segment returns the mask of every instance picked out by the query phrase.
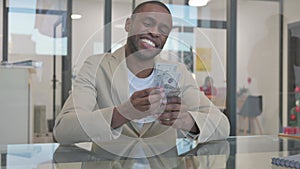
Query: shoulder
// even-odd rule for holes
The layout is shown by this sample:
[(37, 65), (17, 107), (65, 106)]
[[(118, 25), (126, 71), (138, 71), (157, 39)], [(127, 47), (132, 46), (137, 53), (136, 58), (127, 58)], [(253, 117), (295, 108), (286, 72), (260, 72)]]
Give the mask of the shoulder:
[(112, 56), (112, 54), (110, 53), (104, 53), (102, 54), (98, 54), (89, 56), (85, 61), (86, 64), (98, 64), (104, 61), (109, 60)]
[(124, 47), (122, 47), (118, 49), (112, 53), (106, 53), (93, 55), (88, 57), (86, 60), (87, 63), (99, 65), (99, 64), (108, 62), (114, 60), (123, 60), (125, 57), (125, 51)]
[(95, 78), (94, 77), (98, 71), (103, 65), (107, 65), (108, 61), (112, 57), (110, 53), (104, 53), (102, 54), (92, 55), (86, 58), (82, 65), (80, 66), (79, 71), (76, 76), (79, 77), (84, 78), (91, 77)]

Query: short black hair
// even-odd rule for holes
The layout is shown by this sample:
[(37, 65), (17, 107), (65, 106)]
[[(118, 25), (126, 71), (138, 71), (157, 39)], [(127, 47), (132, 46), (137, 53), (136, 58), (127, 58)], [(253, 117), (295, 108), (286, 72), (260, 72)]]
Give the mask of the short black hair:
[(168, 11), (169, 14), (171, 14), (171, 11), (169, 9), (163, 2), (159, 1), (147, 1), (143, 2), (136, 6), (132, 13), (133, 14), (138, 13), (140, 8), (147, 4), (155, 4), (160, 6), (164, 8)]

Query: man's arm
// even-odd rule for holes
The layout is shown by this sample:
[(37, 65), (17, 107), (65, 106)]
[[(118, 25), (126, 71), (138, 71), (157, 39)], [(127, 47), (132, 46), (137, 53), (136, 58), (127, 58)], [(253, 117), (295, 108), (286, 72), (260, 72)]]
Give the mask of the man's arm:
[(120, 127), (124, 124), (128, 122), (129, 120), (125, 118), (125, 117), (121, 115), (119, 111), (118, 111), (116, 107), (113, 109), (112, 121), (111, 122), (111, 127), (114, 129)]
[(200, 90), (190, 72), (187, 71), (185, 67), (183, 67), (185, 74), (184, 84), (185, 87), (182, 98), (182, 102), (189, 107), (188, 113), (191, 115), (199, 129), (200, 133), (198, 139), (199, 142), (206, 142), (212, 140), (217, 140), (226, 138), (229, 136), (230, 128), (230, 124), (228, 119), (225, 114), (220, 111)]
[(71, 144), (80, 142), (101, 141), (107, 141), (113, 139), (112, 132), (108, 119), (111, 119), (113, 112), (114, 107), (109, 107), (101, 109), (89, 110), (83, 109), (74, 104), (76, 101), (72, 93), (67, 100), (64, 105), (61, 111), (56, 118), (54, 127), (53, 131), (56, 141), (62, 144)]
[[(114, 105), (104, 108), (98, 107), (97, 98), (97, 91), (96, 80), (99, 66), (102, 60), (98, 58), (101, 58), (105, 56), (90, 56), (84, 63), (77, 76), (73, 84), (72, 92), (71, 92), (69, 97), (65, 103), (61, 111), (58, 115), (55, 120), (55, 125), (53, 130), (55, 139), (60, 143), (66, 144), (70, 144), (79, 142), (94, 141), (100, 140), (106, 141), (112, 139), (112, 133), (110, 123), (112, 117)], [(104, 78), (101, 80), (105, 80)]]
[(203, 92), (200, 91), (195, 80), (190, 73), (186, 69), (182, 64), (179, 70), (182, 74), (182, 78), (180, 82), (180, 86), (182, 90), (182, 94), (180, 98), (179, 97), (175, 97), (168, 101), (166, 106), (165, 111), (159, 118), (161, 124), (171, 126), (175, 128), (181, 129), (189, 133), (188, 134), (196, 135), (199, 134), (198, 141), (201, 142), (206, 142), (211, 140), (215, 140), (227, 138), (229, 135), (230, 127), (229, 122), (226, 116), (205, 96)]

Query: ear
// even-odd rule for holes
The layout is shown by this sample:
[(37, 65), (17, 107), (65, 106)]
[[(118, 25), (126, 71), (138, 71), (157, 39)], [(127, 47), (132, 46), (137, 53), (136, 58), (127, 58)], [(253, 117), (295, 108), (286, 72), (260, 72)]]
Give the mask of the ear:
[(131, 25), (132, 22), (131, 18), (127, 18), (126, 20), (125, 27), (126, 32), (129, 32)]

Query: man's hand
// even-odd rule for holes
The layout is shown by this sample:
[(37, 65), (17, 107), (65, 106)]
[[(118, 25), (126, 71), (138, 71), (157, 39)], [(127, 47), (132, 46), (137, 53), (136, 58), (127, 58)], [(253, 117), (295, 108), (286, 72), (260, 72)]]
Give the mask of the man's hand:
[(115, 108), (113, 113), (112, 124), (111, 123), (112, 128), (115, 128), (120, 126), (128, 121), (136, 119), (140, 119), (148, 116), (157, 114), (162, 113), (163, 109), (165, 103), (166, 105), (166, 98), (164, 93), (164, 89), (159, 87), (152, 87), (154, 88), (149, 88), (133, 93), (129, 100)]
[(184, 105), (181, 102), (181, 98), (179, 97), (174, 96), (172, 97), (168, 97), (167, 99), (167, 103), (165, 107), (164, 112), (160, 115), (158, 119), (161, 124), (174, 127), (175, 128), (181, 129), (198, 134), (199, 133), (199, 129), (196, 124), (194, 120), (190, 114), (188, 112), (188, 108)]
[(134, 114), (138, 116), (137, 119), (158, 113), (161, 111), (161, 106), (166, 103), (165, 97), (164, 90), (163, 88), (156, 87), (150, 88), (139, 91), (134, 92), (130, 98), (131, 105), (138, 111)]

